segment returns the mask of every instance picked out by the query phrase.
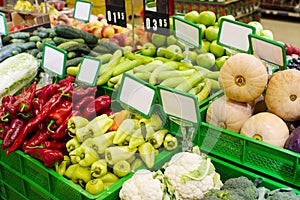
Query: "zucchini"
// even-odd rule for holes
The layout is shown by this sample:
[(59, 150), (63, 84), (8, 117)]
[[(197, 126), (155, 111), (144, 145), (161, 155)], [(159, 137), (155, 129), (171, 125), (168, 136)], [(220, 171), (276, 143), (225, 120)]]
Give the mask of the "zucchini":
[(61, 25), (55, 25), (55, 31), (57, 35), (57, 36), (71, 39), (80, 38), (84, 39), (86, 43), (91, 44), (95, 44), (98, 42), (98, 38), (97, 36), (79, 29), (66, 25), (59, 24)]
[(56, 37), (53, 38), (53, 41), (58, 45), (62, 43), (64, 43), (70, 41), (74, 41), (80, 43), (85, 43), (84, 39), (80, 38), (70, 39), (56, 36)]
[(72, 59), (76, 57), (77, 57), (78, 53), (76, 52), (71, 52), (73, 51), (67, 53), (67, 59)]
[(82, 57), (75, 57), (77, 58), (70, 59), (66, 61), (66, 67), (72, 66), (76, 66), (82, 61)]
[(14, 38), (9, 41), (12, 43), (24, 43), (27, 41), (23, 39)]
[(31, 49), (26, 52), (34, 56), (35, 58), (40, 51), (36, 48), (32, 49)]
[(100, 41), (98, 45), (106, 47), (111, 53), (115, 52), (117, 50), (121, 50), (123, 54), (123, 48), (119, 46), (113, 42), (111, 42), (107, 39), (104, 39), (100, 40)]
[(16, 39), (24, 39), (25, 40), (29, 38), (30, 37), (30, 33), (26, 32), (18, 32), (10, 34), (11, 38)]
[(68, 52), (80, 52), (84, 54), (89, 54), (91, 51), (89, 47), (85, 44), (80, 43), (73, 41), (69, 41), (71, 42), (66, 42), (59, 45), (57, 47), (62, 49)]
[(35, 42), (40, 41), (41, 41), (41, 37), (37, 36), (31, 36), (29, 39), (29, 41)]

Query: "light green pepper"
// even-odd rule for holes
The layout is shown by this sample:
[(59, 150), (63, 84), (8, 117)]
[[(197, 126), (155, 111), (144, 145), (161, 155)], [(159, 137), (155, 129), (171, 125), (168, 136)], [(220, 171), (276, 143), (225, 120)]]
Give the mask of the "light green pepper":
[(86, 147), (87, 146), (82, 145), (76, 149), (76, 161), (77, 161), (79, 165), (86, 167), (90, 166), (99, 159), (100, 159), (99, 155), (97, 153), (94, 149)]
[(70, 152), (79, 147), (80, 145), (80, 144), (76, 137), (73, 137), (73, 138), (69, 140), (66, 144), (66, 148), (68, 152)]
[(102, 159), (98, 160), (91, 165), (91, 173), (92, 177), (98, 178), (104, 175), (108, 172), (106, 160), (105, 159)]
[(89, 123), (88, 119), (85, 118), (81, 116), (75, 116), (71, 117), (68, 121), (68, 126), (67, 124), (68, 133), (69, 131), (70, 135), (75, 136), (77, 131), (77, 129), (78, 129), (85, 126)]
[(107, 130), (111, 127), (113, 123), (113, 119), (112, 119), (105, 114), (103, 114), (101, 115), (96, 117), (92, 120), (86, 125), (84, 130), (83, 133), (84, 135), (88, 135), (92, 137), (95, 137), (100, 136), (107, 132)]
[(108, 147), (105, 151), (105, 159), (109, 164), (114, 165), (116, 163), (121, 160), (126, 160), (130, 158), (134, 155), (137, 150), (137, 148), (131, 149), (127, 146), (110, 146), (112, 147)]
[(91, 174), (90, 168), (88, 167), (86, 167), (79, 165), (78, 166), (72, 175), (72, 176), (71, 180), (75, 183), (80, 185), (81, 187), (85, 188), (86, 183), (87, 183), (92, 179)]
[(106, 148), (112, 144), (114, 136), (115, 136), (116, 132), (117, 131), (110, 131), (112, 132), (108, 132), (103, 135), (92, 138), (90, 138), (83, 142), (83, 144), (93, 149), (99, 154), (103, 154)]

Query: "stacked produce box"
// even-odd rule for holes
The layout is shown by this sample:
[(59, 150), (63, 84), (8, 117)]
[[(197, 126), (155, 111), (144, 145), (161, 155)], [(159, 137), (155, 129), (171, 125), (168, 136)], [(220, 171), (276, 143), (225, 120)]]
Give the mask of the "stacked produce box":
[[(2, 38), (4, 47), (0, 51), (2, 77), (6, 84), (1, 86), (1, 109), (0, 196), (4, 199), (122, 199), (156, 197), (160, 199), (220, 199), (220, 197), (238, 199), (249, 199), (296, 198), (299, 193), (298, 174), (299, 155), (290, 148), (283, 148), (283, 138), (279, 146), (266, 140), (258, 141), (249, 136), (242, 136), (237, 129), (227, 130), (229, 126), (219, 126), (209, 119), (214, 103), (223, 100), (219, 110), (225, 106), (224, 94), (233, 99), (226, 91), (224, 76), (229, 66), (236, 66), (240, 63), (246, 62), (249, 69), (244, 71), (253, 73), (259, 96), (263, 92), (269, 77), (263, 63), (252, 55), (241, 53), (233, 55), (225, 48), (217, 44), (220, 17), (212, 11), (192, 11), (185, 14), (184, 18), (192, 23), (200, 24), (205, 33), (202, 37), (203, 46), (199, 49), (190, 47), (189, 53), (185, 55), (185, 45), (172, 34), (168, 36), (144, 32), (142, 26), (125, 28), (107, 24), (105, 17), (100, 15), (95, 22), (80, 23), (66, 15), (50, 17), (52, 28), (40, 27), (31, 32), (14, 32)], [(195, 96), (198, 101), (202, 121), (193, 141), (194, 146), (192, 152), (182, 152), (182, 137), (181, 128), (167, 117), (158, 104), (149, 118), (126, 108), (116, 100), (124, 72), (142, 81), (155, 87), (160, 85)], [(44, 47), (46, 43), (66, 52), (66, 75), (61, 78), (53, 77), (42, 69)], [(95, 85), (88, 87), (77, 82), (76, 77), (80, 71), (82, 59), (87, 56), (102, 60), (102, 64)], [(254, 116), (252, 99), (234, 99), (242, 102), (232, 105), (231, 113), (239, 104), (243, 110), (229, 117), (237, 117), (241, 126), (242, 118)], [(284, 120), (280, 119), (271, 129), (280, 124), (286, 140), (290, 133)], [(297, 48), (292, 47), (290, 67), (297, 68), (294, 64), (298, 62)], [(259, 35), (272, 40), (272, 34), (261, 27)], [(273, 73), (278, 75), (296, 71), (295, 69), (288, 69)], [(257, 22), (247, 23), (259, 29)], [(187, 55), (190, 62), (181, 62)], [(235, 20), (234, 16), (226, 14), (228, 18)], [(243, 84), (241, 77), (237, 83)], [(143, 183), (150, 187), (140, 187)], [(232, 182), (240, 184), (233, 187)], [(271, 87), (271, 78), (267, 88)], [(211, 21), (203, 16), (210, 16)], [(238, 61), (231, 61), (238, 57)]]

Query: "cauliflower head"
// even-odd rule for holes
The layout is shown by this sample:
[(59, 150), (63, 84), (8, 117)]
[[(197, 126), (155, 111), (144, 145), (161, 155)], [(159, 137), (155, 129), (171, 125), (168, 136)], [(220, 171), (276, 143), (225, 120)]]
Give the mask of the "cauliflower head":
[(131, 178), (124, 182), (122, 187), (119, 193), (119, 196), (121, 200), (161, 200), (163, 197), (163, 187), (162, 183), (158, 180), (153, 178), (153, 174), (151, 171), (147, 170), (138, 170)]
[(211, 162), (210, 158), (194, 153), (185, 152), (181, 152), (174, 155), (171, 159), (169, 163), (165, 166), (165, 170), (164, 174), (172, 186), (174, 190), (178, 193), (179, 199), (190, 200), (198, 199), (202, 199), (205, 193), (213, 189), (220, 189), (223, 185), (220, 179), (220, 175), (215, 172), (215, 168)]

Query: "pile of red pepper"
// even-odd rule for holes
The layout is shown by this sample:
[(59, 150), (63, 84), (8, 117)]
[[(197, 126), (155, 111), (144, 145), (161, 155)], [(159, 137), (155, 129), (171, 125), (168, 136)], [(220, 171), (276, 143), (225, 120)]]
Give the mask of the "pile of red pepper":
[(6, 149), (6, 155), (18, 149), (22, 149), (26, 153), (42, 161), (45, 166), (52, 168), (55, 164), (59, 164), (63, 160), (66, 149), (66, 143), (70, 138), (67, 131), (68, 120), (73, 116), (79, 115), (90, 119), (97, 115), (112, 112), (110, 109), (111, 100), (109, 95), (102, 95), (96, 98), (96, 87), (79, 88), (75, 88), (74, 77), (67, 77), (54, 84), (49, 84), (37, 89), (35, 81), (28, 89), (24, 87), (21, 93), (17, 95), (8, 95), (3, 97), (1, 101), (0, 112), (0, 139), (2, 139), (2, 150)]

